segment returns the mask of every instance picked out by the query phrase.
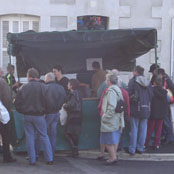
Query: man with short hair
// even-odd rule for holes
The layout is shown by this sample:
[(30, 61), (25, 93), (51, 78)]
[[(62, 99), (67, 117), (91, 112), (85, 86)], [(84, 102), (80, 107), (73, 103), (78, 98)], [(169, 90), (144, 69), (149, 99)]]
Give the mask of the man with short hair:
[(18, 81), (17, 83), (16, 80), (14, 76), (15, 68), (15, 66), (10, 64), (7, 66), (7, 75), (6, 73), (5, 77), (9, 86), (12, 86), (13, 91), (16, 93), (17, 93), (17, 89), (20, 85)]
[(66, 92), (68, 91), (68, 85), (67, 87), (69, 79), (67, 77), (63, 76), (63, 70), (61, 66), (59, 65), (57, 65), (53, 67), (53, 72), (55, 76), (55, 79), (57, 83), (63, 86)]
[(66, 94), (65, 90), (64, 90), (63, 86), (62, 86), (55, 82), (55, 77), (53, 73), (52, 72), (45, 74), (45, 81), (47, 88), (46, 95), (45, 93), (46, 99), (46, 119), (48, 131), (48, 134), (52, 148), (53, 156), (56, 149), (56, 143), (57, 131), (57, 127), (59, 115), (59, 111), (64, 103), (65, 102)]
[(39, 74), (37, 70), (34, 68), (30, 68), (27, 72), (27, 78), (29, 82), (21, 87), (18, 92), (16, 97), (15, 104), (14, 102), (17, 111), (23, 114), (24, 114), (24, 127), (26, 138), (26, 144), (29, 157), (29, 161), (30, 165), (35, 165), (36, 160), (35, 141), (35, 130), (37, 134), (38, 133), (41, 143), (42, 142), (45, 158), (47, 162), (48, 165), (53, 164), (53, 156), (51, 146), (48, 135), (47, 134), (47, 126), (45, 118), (46, 108), (46, 85), (43, 83), (39, 82), (38, 77), (39, 79)]
[(145, 69), (140, 66), (136, 66), (133, 72), (134, 76), (129, 82), (128, 86), (128, 90), (130, 98), (130, 124), (131, 128), (130, 135), (130, 143), (129, 147), (128, 152), (130, 155), (134, 155), (136, 151), (138, 153), (143, 153), (147, 130), (147, 122), (150, 115), (150, 105), (153, 93), (151, 83), (144, 76), (144, 70)]

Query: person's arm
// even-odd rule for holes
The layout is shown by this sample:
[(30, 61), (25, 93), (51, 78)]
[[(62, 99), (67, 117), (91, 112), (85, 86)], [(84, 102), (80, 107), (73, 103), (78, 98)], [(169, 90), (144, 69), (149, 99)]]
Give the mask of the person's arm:
[(73, 110), (74, 107), (75, 109), (76, 104), (76, 100), (74, 95), (72, 95), (63, 106), (65, 110), (69, 111)]
[(107, 95), (107, 105), (106, 110), (103, 114), (103, 119), (108, 119), (112, 117), (113, 117), (113, 116), (115, 113), (115, 109), (117, 104), (117, 100), (118, 98), (115, 92), (113, 91), (109, 91)]
[(133, 95), (135, 90), (135, 82), (134, 84), (135, 79), (134, 78), (130, 79), (130, 80), (128, 84), (128, 89), (127, 90), (129, 94), (129, 96)]
[(16, 97), (14, 101), (14, 105), (16, 109), (19, 113), (23, 113), (23, 108), (22, 108), (24, 100), (23, 102), (23, 97), (21, 89), (17, 94)]

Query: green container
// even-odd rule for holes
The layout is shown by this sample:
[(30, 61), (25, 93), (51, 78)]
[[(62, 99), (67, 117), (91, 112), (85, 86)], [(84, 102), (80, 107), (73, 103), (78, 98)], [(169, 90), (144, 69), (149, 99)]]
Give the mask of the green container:
[[(80, 136), (79, 143), (79, 149), (89, 149), (87, 150), (94, 149), (99, 149), (100, 143), (99, 139), (100, 137), (100, 117), (97, 109), (98, 101), (99, 100), (84, 100), (83, 103), (83, 110), (82, 108), (83, 114), (82, 131)], [(13, 112), (13, 116), (14, 120), (13, 123), (13, 127), (14, 127), (12, 131), (13, 140), (12, 144), (14, 149), (14, 152), (22, 152), (26, 151), (25, 141), (24, 126), (24, 115), (21, 114), (14, 110)], [(57, 142), (56, 149), (59, 150), (70, 150), (70, 147), (68, 142), (64, 136), (64, 126), (61, 126), (59, 122), (57, 129), (58, 133), (57, 138)]]

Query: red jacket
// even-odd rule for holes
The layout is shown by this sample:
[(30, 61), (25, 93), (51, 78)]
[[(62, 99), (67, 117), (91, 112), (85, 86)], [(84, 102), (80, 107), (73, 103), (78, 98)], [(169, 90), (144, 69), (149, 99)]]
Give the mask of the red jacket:
[(127, 110), (128, 120), (130, 117), (130, 109), (129, 96), (128, 92), (124, 89), (120, 87), (120, 89), (122, 93), (123, 98), (127, 106)]

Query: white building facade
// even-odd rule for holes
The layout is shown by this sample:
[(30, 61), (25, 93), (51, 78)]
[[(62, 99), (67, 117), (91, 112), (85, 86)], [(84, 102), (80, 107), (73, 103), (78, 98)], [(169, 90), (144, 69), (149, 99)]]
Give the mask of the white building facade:
[[(77, 18), (80, 16), (92, 15), (90, 16), (103, 16), (108, 18), (107, 28), (110, 29), (141, 28), (145, 28), (149, 27), (158, 29), (158, 55), (159, 59), (158, 61), (167, 72), (173, 76), (174, 72), (174, 4), (174, 0), (148, 0), (144, 1), (138, 0), (4, 0), (0, 0), (1, 7), (0, 8), (0, 65), (5, 70), (9, 61), (7, 51), (7, 41), (6, 36), (8, 32), (16, 33), (29, 30), (40, 31), (64, 31), (77, 29)], [(155, 62), (155, 52), (153, 50), (148, 53), (137, 60), (137, 64), (141, 65), (148, 71), (150, 65)], [(11, 63), (15, 64), (15, 59), (13, 58)]]

